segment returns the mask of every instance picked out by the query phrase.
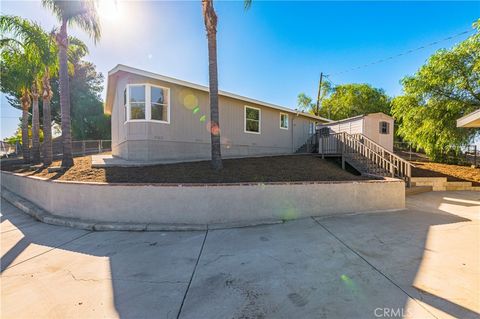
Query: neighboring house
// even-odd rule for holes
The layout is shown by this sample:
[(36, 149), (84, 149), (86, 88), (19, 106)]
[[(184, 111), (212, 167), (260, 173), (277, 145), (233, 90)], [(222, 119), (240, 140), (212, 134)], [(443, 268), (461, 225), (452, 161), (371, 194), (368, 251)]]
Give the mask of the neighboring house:
[(393, 118), (383, 113), (379, 112), (380, 113), (373, 113), (365, 115), (361, 115), (324, 124), (322, 124), (319, 128), (326, 127), (330, 129), (330, 133), (332, 132), (336, 133), (345, 132), (349, 134), (362, 134), (375, 142), (389, 151), (393, 152), (394, 122)]
[[(109, 72), (105, 109), (106, 113), (111, 114), (112, 128), (112, 154), (128, 160), (143, 161), (175, 161), (205, 159), (210, 159), (209, 96), (207, 87), (122, 65), (118, 65)], [(295, 153), (315, 132), (316, 124), (330, 122), (324, 118), (263, 102), (223, 91), (219, 91), (219, 104), (222, 156), (226, 158)]]
[(470, 128), (479, 128), (480, 126), (480, 109), (468, 114), (457, 120), (457, 127)]

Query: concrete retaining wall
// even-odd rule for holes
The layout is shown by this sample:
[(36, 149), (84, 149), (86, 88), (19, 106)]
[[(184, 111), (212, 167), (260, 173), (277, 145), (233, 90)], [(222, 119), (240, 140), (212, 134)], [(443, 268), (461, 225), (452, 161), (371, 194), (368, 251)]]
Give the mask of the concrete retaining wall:
[(405, 182), (395, 179), (347, 182), (310, 182), (288, 183), (248, 184), (180, 185), (101, 184), (52, 181), (23, 176), (7, 172), (1, 172), (2, 186), (53, 214), (59, 216), (104, 222), (175, 224), (218, 224), (243, 223), (247, 224), (257, 221), (264, 221), (357, 212), (380, 211), (400, 209), (405, 208)]

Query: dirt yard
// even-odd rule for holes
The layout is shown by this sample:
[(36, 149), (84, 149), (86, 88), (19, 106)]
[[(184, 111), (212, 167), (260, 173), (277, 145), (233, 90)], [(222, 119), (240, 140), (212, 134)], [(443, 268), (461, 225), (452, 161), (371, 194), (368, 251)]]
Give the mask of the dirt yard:
[(416, 167), (412, 171), (412, 176), (417, 177), (447, 177), (447, 181), (470, 181), (475, 186), (480, 186), (480, 168), (473, 168), (469, 166), (452, 165), (446, 164), (427, 162), (412, 162)]
[[(364, 180), (369, 178), (350, 173), (341, 169), (338, 165), (331, 161), (308, 155), (298, 155), (294, 156), (280, 156), (223, 160), (224, 168), (221, 172), (216, 172), (211, 169), (209, 161), (159, 165), (144, 167), (137, 167), (91, 168), (91, 160), (90, 156), (75, 158), (73, 167), (64, 172), (48, 173), (47, 169), (40, 169), (35, 171), (11, 165), (2, 165), (2, 169), (27, 175), (70, 181), (125, 183), (225, 183), (248, 182), (278, 182), (301, 181), (331, 181)], [(53, 166), (60, 166), (60, 161), (53, 162)]]

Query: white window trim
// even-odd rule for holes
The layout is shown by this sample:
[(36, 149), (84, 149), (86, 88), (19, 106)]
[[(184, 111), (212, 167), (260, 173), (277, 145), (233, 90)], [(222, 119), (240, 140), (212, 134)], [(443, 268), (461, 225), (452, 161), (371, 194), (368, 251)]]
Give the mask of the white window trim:
[[(255, 134), (261, 134), (261, 109), (259, 108), (246, 105), (244, 107), (244, 133)], [(254, 109), (259, 111), (259, 121), (258, 119), (259, 125), (259, 132), (247, 131), (246, 126), (247, 121), (246, 112), (247, 108)]]
[[(289, 114), (287, 113), (280, 112), (279, 123), (279, 125), (280, 129), (287, 130), (289, 129)], [(287, 126), (286, 127), (282, 127), (282, 115), (285, 115), (286, 117), (286, 122)]]
[[(149, 83), (136, 83), (134, 84), (127, 84), (126, 87), (127, 109), (127, 119), (125, 123), (130, 122), (150, 122), (166, 124), (170, 124), (171, 112), (171, 99), (170, 88), (165, 87), (156, 85), (153, 85)], [(166, 90), (168, 95), (167, 106), (167, 117), (168, 117), (167, 121), (163, 121), (151, 119), (151, 87), (160, 88)], [(145, 119), (131, 119), (131, 111), (129, 87), (144, 86), (145, 88)]]
[(127, 93), (128, 89), (126, 86), (123, 92), (122, 91), (121, 97), (120, 99), (124, 102), (122, 105), (122, 111), (124, 116), (125, 116), (123, 125), (124, 124), (126, 124), (128, 120), (128, 106)]
[[(382, 135), (389, 135), (390, 133), (390, 123), (387, 121), (380, 121), (379, 134)], [(383, 128), (382, 127), (385, 122), (386, 126), (386, 133), (383, 133), (382, 130)]]
[[(309, 135), (311, 135), (315, 134), (316, 131), (316, 127), (318, 122), (314, 121), (309, 121), (308, 132)], [(313, 128), (313, 133), (311, 129), (311, 128)]]

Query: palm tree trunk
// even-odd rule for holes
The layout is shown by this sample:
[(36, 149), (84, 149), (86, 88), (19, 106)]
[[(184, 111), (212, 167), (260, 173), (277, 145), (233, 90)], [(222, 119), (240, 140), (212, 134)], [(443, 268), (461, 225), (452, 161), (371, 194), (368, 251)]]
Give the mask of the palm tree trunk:
[(49, 81), (48, 70), (47, 71), (43, 78), (43, 95), (42, 93), (43, 101), (43, 130), (44, 134), (43, 149), (42, 147), (43, 153), (43, 162), (45, 166), (50, 166), (53, 160), (52, 144), (51, 123), (51, 118), (50, 101), (52, 97), (52, 93), (51, 88)]
[(35, 81), (32, 85), (32, 89), (31, 93), (33, 102), (32, 113), (32, 148), (31, 152), (32, 160), (32, 164), (36, 164), (40, 163), (40, 151), (39, 128), (39, 116), (38, 93), (38, 89)]
[(25, 163), (30, 163), (30, 156), (29, 139), (28, 128), (29, 116), (28, 112), (30, 105), (30, 98), (27, 91), (25, 90), (21, 98), (22, 112), (22, 151), (24, 162)]
[(71, 130), (70, 103), (69, 78), (68, 76), (67, 53), (68, 42), (67, 27), (67, 23), (66, 19), (63, 19), (60, 31), (57, 36), (57, 40), (59, 48), (59, 61), (60, 65), (59, 72), (60, 101), (61, 111), (61, 120), (62, 138), (63, 150), (62, 167), (71, 167), (73, 164)]
[(210, 114), (211, 152), (211, 164), (213, 169), (217, 171), (223, 168), (221, 153), (220, 133), (219, 114), (218, 91), (218, 81), (217, 58), (217, 43), (216, 39), (217, 17), (214, 9), (212, 0), (202, 0), (202, 8), (207, 35), (208, 45), (209, 71), (209, 88), (210, 110)]

